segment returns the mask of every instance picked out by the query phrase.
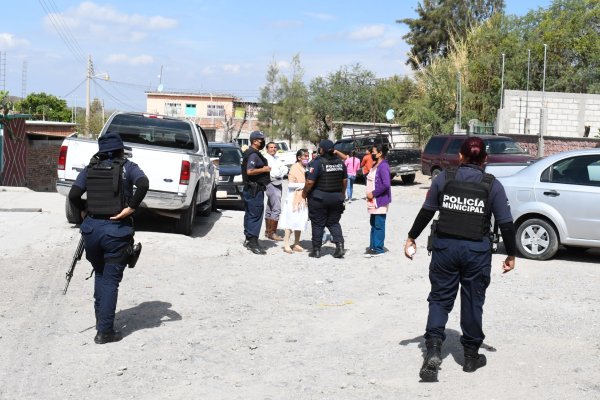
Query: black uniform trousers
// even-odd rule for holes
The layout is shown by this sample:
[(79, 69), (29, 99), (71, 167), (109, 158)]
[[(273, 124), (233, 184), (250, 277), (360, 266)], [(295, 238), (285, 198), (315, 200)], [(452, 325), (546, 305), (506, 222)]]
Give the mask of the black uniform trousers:
[(308, 201), (309, 218), (311, 222), (312, 232), (312, 243), (313, 247), (322, 247), (322, 239), (325, 227), (327, 227), (333, 238), (333, 243), (344, 243), (344, 240), (341, 226), (339, 222), (345, 209), (344, 202), (345, 194), (340, 192), (324, 192), (315, 188), (310, 194)]
[(485, 294), (490, 282), (491, 262), (490, 241), (486, 238), (481, 241), (473, 241), (450, 238), (444, 238), (436, 237), (433, 242), (432, 259), (430, 265), (429, 277), (431, 284), (431, 291), (428, 297), (429, 309), (425, 337), (427, 339), (435, 337), (445, 339), (445, 326), (457, 295), (460, 283), (461, 303), (461, 314), (460, 321), (462, 333), (461, 342), (465, 347), (479, 348), (485, 337), (482, 327), (483, 306), (485, 301)]
[(80, 227), (84, 242), (86, 257), (93, 267), (95, 275), (94, 297), (95, 301), (94, 305), (97, 322), (97, 330), (102, 333), (111, 332), (113, 328), (119, 285), (123, 277), (123, 272), (129, 260), (124, 253), (131, 244), (133, 239), (134, 231), (130, 217), (124, 220), (116, 221), (105, 219), (97, 219), (87, 216)]
[(264, 191), (260, 190), (253, 193), (250, 189), (245, 188), (243, 192), (243, 196), (245, 204), (244, 225), (244, 233), (247, 240), (259, 237), (261, 228), (262, 220), (264, 212)]

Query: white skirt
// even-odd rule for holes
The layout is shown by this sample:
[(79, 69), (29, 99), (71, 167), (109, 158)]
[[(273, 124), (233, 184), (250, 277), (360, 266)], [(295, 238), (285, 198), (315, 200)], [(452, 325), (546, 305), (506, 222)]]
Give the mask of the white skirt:
[(308, 222), (308, 206), (296, 211), (293, 210), (293, 203), (295, 188), (290, 188), (287, 192), (284, 203), (282, 207), (278, 225), (278, 229), (286, 229), (303, 231), (307, 228)]

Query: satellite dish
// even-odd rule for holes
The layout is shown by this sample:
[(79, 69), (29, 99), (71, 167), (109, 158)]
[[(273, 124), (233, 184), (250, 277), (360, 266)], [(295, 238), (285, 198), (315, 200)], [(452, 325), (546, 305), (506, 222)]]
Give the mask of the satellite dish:
[(163, 90), (163, 84), (159, 84), (157, 90), (158, 92), (162, 92)]
[(393, 120), (395, 117), (395, 113), (393, 109), (388, 109), (386, 113), (386, 119), (389, 121)]

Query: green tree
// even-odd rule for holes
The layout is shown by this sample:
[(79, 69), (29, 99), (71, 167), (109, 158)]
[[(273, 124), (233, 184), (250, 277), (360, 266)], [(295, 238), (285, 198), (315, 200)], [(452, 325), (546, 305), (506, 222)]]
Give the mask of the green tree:
[(388, 109), (394, 109), (397, 120), (403, 113), (407, 103), (415, 93), (415, 82), (410, 78), (395, 75), (389, 78), (378, 80), (375, 89), (375, 109), (376, 113), (374, 122), (388, 122), (385, 115)]
[(4, 90), (0, 90), (0, 107), (2, 115), (7, 115), (10, 110), (13, 106), (12, 102), (9, 101), (9, 92)]
[(277, 131), (275, 116), (275, 106), (281, 99), (282, 94), (280, 84), (280, 73), (279, 68), (275, 60), (273, 60), (267, 70), (265, 86), (260, 89), (258, 120), (260, 129), (269, 136), (274, 136)]
[(313, 125), (327, 132), (333, 128), (332, 121), (373, 121), (377, 118), (375, 90), (377, 83), (374, 73), (361, 67), (359, 63), (351, 66), (343, 66), (338, 70), (329, 74), (325, 78), (317, 77), (310, 83), (310, 104), (314, 118)]
[[(89, 131), (91, 136), (96, 137), (98, 136), (107, 118), (101, 99), (95, 98), (90, 102), (90, 110)], [(83, 132), (85, 125), (85, 110), (83, 109), (77, 114), (76, 122), (80, 131)]]
[(529, 47), (536, 50), (536, 81), (541, 82), (535, 86), (541, 88), (543, 68), (543, 44), (547, 44), (546, 90), (567, 92), (596, 93), (600, 90), (600, 2), (596, 0), (555, 0), (547, 10), (540, 9), (531, 12), (528, 19), (524, 17), (523, 21), (530, 20), (536, 22), (527, 38)]
[(311, 116), (308, 104), (308, 91), (303, 81), (304, 70), (301, 65), (299, 54), (297, 54), (292, 58), (290, 78), (282, 74), (279, 78), (279, 84), (281, 92), (281, 98), (274, 108), (274, 118), (277, 122), (276, 128), (278, 136), (286, 138), (289, 142), (290, 147), (295, 136), (307, 140), (309, 136)]
[(67, 106), (66, 101), (60, 99), (55, 96), (43, 92), (39, 93), (31, 93), (24, 99), (15, 104), (15, 109), (19, 112), (29, 114), (31, 114), (33, 119), (42, 119), (56, 121), (69, 122), (71, 119), (71, 111)]
[(504, 7), (504, 0), (423, 0), (417, 7), (418, 18), (404, 18), (395, 22), (408, 25), (410, 30), (404, 37), (410, 46), (412, 56), (407, 61), (415, 70), (420, 66), (427, 66), (432, 62), (432, 58), (437, 55), (446, 56), (449, 51), (450, 39), (451, 35), (460, 38), (464, 38), (471, 27), (489, 18), (497, 12), (502, 12)]

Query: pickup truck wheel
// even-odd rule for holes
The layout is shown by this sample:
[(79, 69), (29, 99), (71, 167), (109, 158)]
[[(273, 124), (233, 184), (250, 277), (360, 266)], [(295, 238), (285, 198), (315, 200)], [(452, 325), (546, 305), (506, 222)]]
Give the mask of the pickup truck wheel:
[(67, 221), (72, 224), (80, 224), (83, 222), (81, 216), (80, 210), (71, 203), (68, 197), (67, 196), (65, 203), (65, 212)]
[(409, 174), (407, 175), (402, 175), (401, 178), (403, 183), (406, 184), (410, 184), (414, 182), (415, 180), (416, 174)]
[(527, 220), (520, 224), (517, 230), (516, 237), (517, 247), (520, 253), (526, 258), (537, 260), (546, 260), (552, 258), (557, 252), (559, 243), (557, 234), (553, 226), (545, 220), (535, 218)]
[(180, 217), (176, 222), (175, 230), (177, 234), (182, 234), (188, 236), (191, 234), (193, 226), (195, 220), (196, 210), (196, 206), (197, 190), (193, 196), (190, 206), (184, 211), (182, 213)]
[(204, 205), (203, 203), (203, 208), (199, 211), (199, 215), (203, 217), (207, 217), (210, 216), (211, 212), (215, 210), (216, 206), (216, 188), (213, 188), (209, 199)]

